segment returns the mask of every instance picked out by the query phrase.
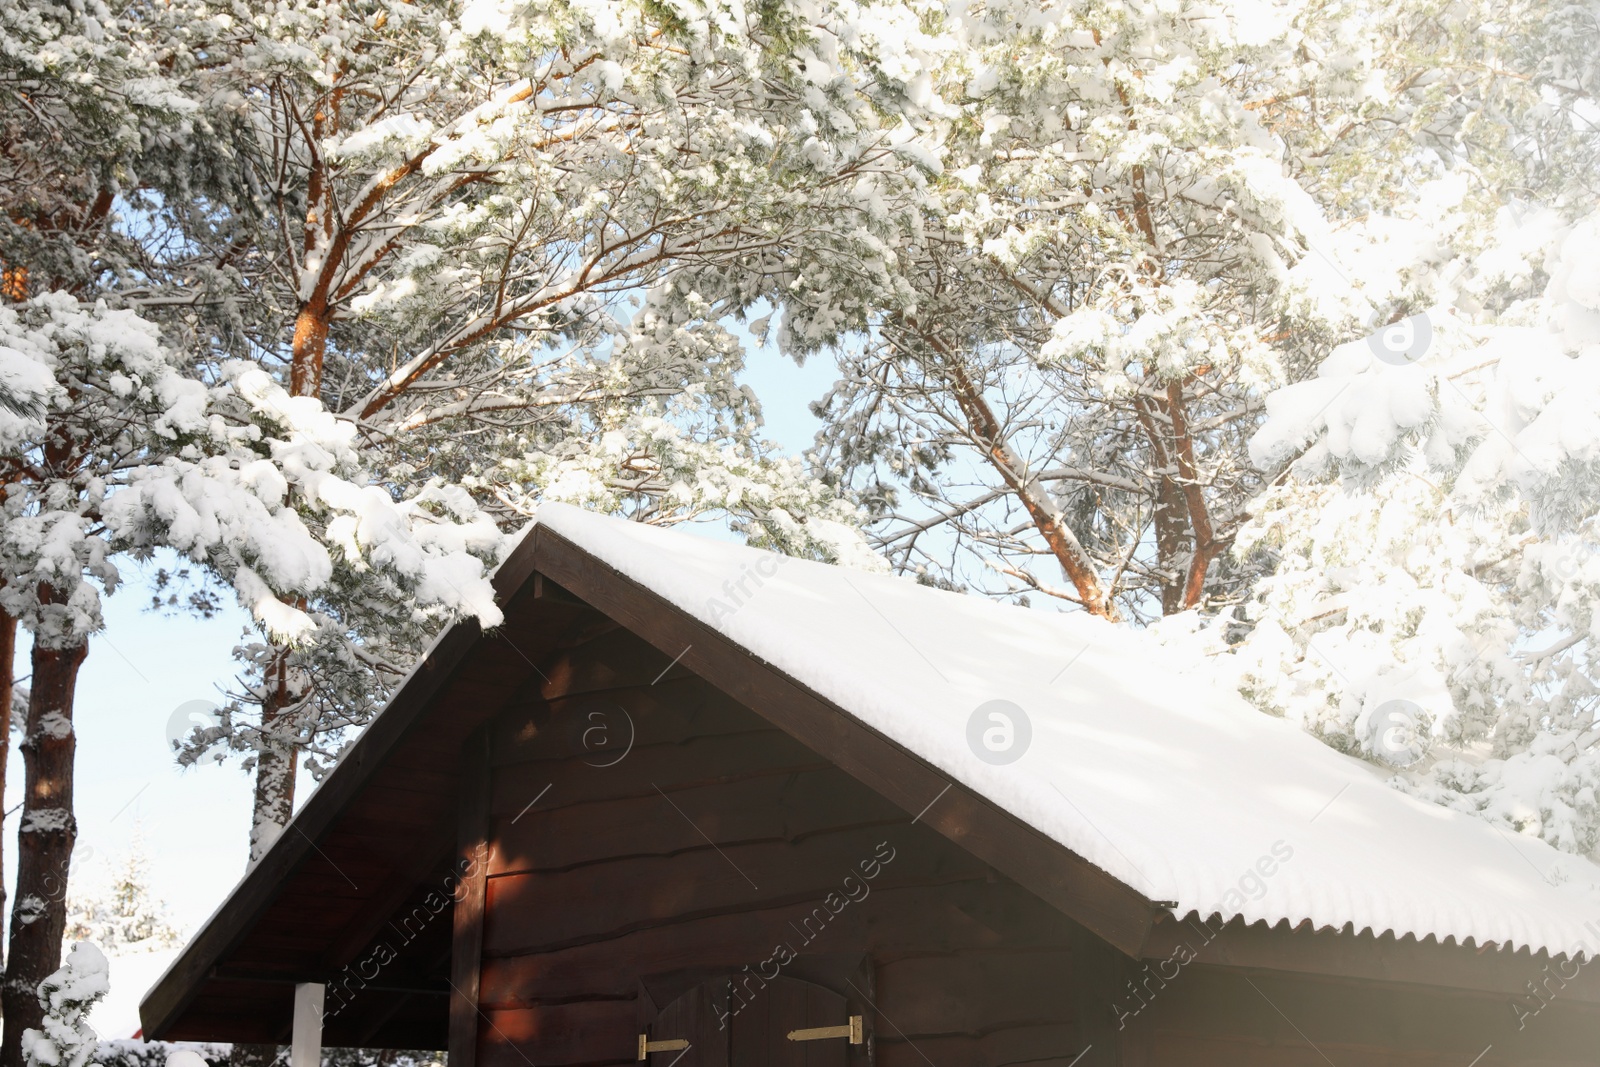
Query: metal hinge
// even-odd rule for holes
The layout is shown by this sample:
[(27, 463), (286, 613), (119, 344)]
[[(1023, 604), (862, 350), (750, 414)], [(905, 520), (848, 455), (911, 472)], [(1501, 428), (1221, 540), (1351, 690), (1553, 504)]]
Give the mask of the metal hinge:
[(848, 1038), (849, 1044), (858, 1045), (864, 1042), (863, 1025), (863, 1015), (851, 1015), (847, 1024), (841, 1025), (791, 1030), (787, 1035), (788, 1040), (797, 1042), (838, 1038)]
[(645, 1061), (650, 1053), (675, 1051), (687, 1049), (690, 1043), (684, 1039), (670, 1039), (651, 1041), (646, 1033), (640, 1033), (638, 1037), (638, 1061)]

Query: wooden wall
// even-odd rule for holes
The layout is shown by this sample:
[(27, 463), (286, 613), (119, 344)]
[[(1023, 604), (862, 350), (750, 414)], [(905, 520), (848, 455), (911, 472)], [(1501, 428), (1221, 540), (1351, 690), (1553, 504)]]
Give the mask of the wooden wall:
[[(828, 984), (875, 1017), (874, 1052), (880, 1067), (976, 1067), (981, 1064), (1071, 1062), (1110, 1021), (1092, 995), (1117, 965), (1117, 955), (1079, 927), (703, 682), (676, 670), (653, 682), (669, 661), (621, 630), (594, 635), (546, 670), (550, 682), (498, 718), (492, 748), (491, 859), (484, 933), (478, 1061), (484, 1067), (633, 1063), (638, 1035), (655, 1002), (699, 976), (761, 967), (784, 944), (800, 957), (782, 973)], [(631, 725), (633, 748), (617, 761)]]
[(1600, 1022), (1591, 1006), (1555, 1003), (1521, 1030), (1506, 997), (1408, 986), (1197, 966), (1184, 971), (1153, 997), (1147, 1010), (1125, 1021), (1119, 1062), (1129, 1067), (1180, 1065), (1187, 1067), (1328, 1067), (1516, 1067), (1568, 1067), (1600, 1063)]
[[(1596, 1023), (1587, 1010), (1554, 1006), (1526, 1032), (1508, 1032), (1509, 1006), (1500, 998), (1193, 965), (1152, 993), (1147, 971), (699, 679), (626, 632), (597, 621), (541, 666), (542, 677), (498, 716), (491, 732), (488, 833), (492, 846), (483, 929), (477, 1067), (571, 1067), (635, 1062), (637, 1035), (660, 1006), (701, 979), (760, 966), (785, 944), (799, 955), (782, 973), (828, 985), (868, 1016), (876, 1067), (1210, 1067), (1526, 1067), (1600, 1063)], [(829, 897), (875, 858), (880, 863), (864, 897), (829, 911)], [(1142, 982), (1150, 1007), (1129, 1016), (1131, 989)]]

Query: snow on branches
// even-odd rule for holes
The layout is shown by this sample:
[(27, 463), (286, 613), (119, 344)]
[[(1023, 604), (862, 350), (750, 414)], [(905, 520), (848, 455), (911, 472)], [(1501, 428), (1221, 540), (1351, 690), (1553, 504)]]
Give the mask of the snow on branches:
[[(161, 344), (157, 329), (130, 311), (82, 306), (67, 294), (49, 293), (18, 308), (0, 307), (0, 359), (29, 381), (36, 409), (26, 413), (0, 412), (0, 465), (6, 481), (0, 542), (0, 603), (46, 646), (70, 645), (101, 626), (97, 586), (113, 590), (119, 579), (103, 511), (109, 496), (149, 453), (152, 440), (164, 443), (193, 433), (203, 427), (208, 390), (183, 375)], [(49, 585), (54, 595), (40, 599), (42, 585)]]
[(80, 942), (72, 946), (65, 963), (40, 984), (38, 994), (44, 1013), (41, 1029), (27, 1029), (22, 1035), (22, 1054), (27, 1067), (86, 1067), (97, 1052), (98, 1036), (86, 1021), (90, 1009), (109, 992), (109, 964), (102, 952), (89, 942)]
[(845, 353), (845, 379), (827, 400), (829, 456), (874, 510), (876, 541), (900, 569), (1007, 598), (1049, 597), (1110, 618), (1147, 619), (1227, 595), (1245, 582), (1226, 552), (1258, 479), (1241, 454), (1263, 391), (1285, 380), (1292, 361), (1280, 347), (1289, 270), (1325, 226), (1320, 209), (1295, 182), (1281, 142), (1254, 111), (1255, 100), (1315, 83), (1321, 66), (1289, 61), (1300, 40), (1285, 9), (1271, 4), (1074, 5), (1004, 0), (968, 7), (930, 5), (932, 95), (917, 121), (937, 137), (941, 170), (923, 201), (919, 234), (901, 253), (915, 298), (890, 309), (870, 341)]
[(1255, 625), (1231, 664), (1242, 688), (1266, 710), (1295, 718), (1330, 744), (1394, 770), (1406, 788), (1583, 853), (1600, 846), (1600, 680), (1592, 658), (1600, 623), (1600, 245), (1598, 214), (1554, 231), (1542, 217), (1503, 227), (1499, 238), (1459, 272), (1463, 294), (1523, 258), (1514, 275), (1546, 284), (1495, 315), (1443, 307), (1334, 350), (1314, 377), (1268, 396), (1266, 420), (1251, 446), (1263, 468), (1290, 462), (1289, 474), (1263, 497), (1239, 547), (1276, 561), (1246, 613)]
[(629, 298), (648, 292), (673, 324), (737, 314), (765, 295), (786, 303), (785, 329), (820, 338), (864, 321), (873, 294), (896, 285), (896, 206), (921, 178), (886, 128), (884, 108), (904, 88), (877, 63), (895, 38), (863, 31), (901, 13), (897, 5), (716, 3), (677, 8), (643, 0), (601, 3), (493, 2), (424, 6), (370, 0), (335, 6), (305, 1), (256, 10), (218, 1), (200, 4), (190, 32), (211, 42), (206, 98), (243, 109), (242, 153), (254, 169), (258, 189), (248, 207), (265, 221), (236, 259), (270, 309), (238, 334), (290, 358), (290, 392), (315, 395), (374, 430), (527, 418), (548, 402), (517, 360), (495, 356), (572, 344), (600, 354), (620, 332), (649, 345), (654, 362), (674, 364), (686, 335), (630, 332)]
[[(82, 306), (59, 292), (37, 298), (20, 309), (0, 308), (0, 357), (50, 381), (40, 414), (0, 413), (0, 439), (11, 467), (1, 543), (5, 606), (45, 642), (76, 640), (100, 627), (98, 589), (113, 590), (120, 579), (112, 555), (171, 547), (232, 584), (241, 602), (269, 632), (291, 641), (316, 625), (294, 599), (316, 596), (340, 566), (380, 580), (395, 596), (498, 622), (485, 571), (505, 550), (505, 538), (461, 490), (434, 485), (399, 500), (365, 471), (351, 442), (355, 430), (309, 398), (292, 398), (263, 371), (247, 364), (227, 364), (213, 383), (196, 380), (161, 343), (157, 329), (131, 311)], [(39, 604), (33, 590), (47, 582), (66, 595)]]
[(435, 605), (494, 626), (501, 620), (485, 572), (509, 546), (504, 536), (461, 489), (431, 484), (400, 500), (363, 468), (350, 423), (336, 419), (312, 397), (292, 397), (258, 367), (236, 363), (223, 367), (223, 384), (212, 393), (214, 413), (206, 436), (175, 455), (137, 470), (105, 509), (111, 534), (137, 551), (162, 546), (174, 548), (232, 582), (241, 600), (275, 639), (293, 642), (316, 627), (310, 615), (291, 600), (319, 595), (341, 566), (385, 587), (396, 600)]

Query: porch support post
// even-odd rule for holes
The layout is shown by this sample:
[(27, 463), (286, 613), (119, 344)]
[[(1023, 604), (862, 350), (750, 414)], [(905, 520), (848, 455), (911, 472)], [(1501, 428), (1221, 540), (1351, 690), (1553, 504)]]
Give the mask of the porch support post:
[(291, 1067), (321, 1067), (323, 1010), (325, 997), (325, 986), (320, 983), (299, 983), (295, 985), (291, 1053)]

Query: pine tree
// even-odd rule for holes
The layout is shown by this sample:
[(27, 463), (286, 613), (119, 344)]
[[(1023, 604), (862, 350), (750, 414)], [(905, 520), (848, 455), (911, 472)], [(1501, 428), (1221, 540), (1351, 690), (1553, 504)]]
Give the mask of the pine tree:
[(69, 895), (65, 939), (67, 943), (86, 942), (113, 953), (175, 947), (182, 942), (182, 934), (172, 925), (163, 902), (153, 897), (148, 882), (148, 862), (141, 845), (142, 837), (136, 828), (129, 850), (114, 873), (109, 887), (102, 893)]
[(104, 955), (92, 944), (81, 942), (72, 946), (65, 963), (39, 984), (37, 995), (43, 1007), (40, 1027), (27, 1029), (21, 1036), (22, 1061), (30, 1067), (86, 1067), (97, 1053), (98, 1037), (85, 1019), (93, 1007), (108, 991), (108, 964)]
[[(351, 5), (289, 3), (239, 21), (231, 4), (197, 3), (184, 30), (207, 59), (195, 69), (200, 99), (226, 101), (240, 115), (235, 147), (249, 180), (228, 206), (226, 224), (191, 238), (213, 258), (209, 284), (237, 315), (211, 342), (270, 370), (293, 398), (317, 398), (357, 430), (363, 465), (397, 501), (420, 500), (441, 483), (462, 486), (510, 532), (546, 498), (581, 499), (666, 523), (725, 506), (760, 539), (829, 557), (855, 511), (762, 444), (755, 402), (736, 382), (743, 350), (726, 325), (768, 297), (785, 305), (789, 329), (834, 333), (865, 320), (874, 294), (896, 284), (893, 247), (905, 223), (899, 201), (921, 178), (896, 142), (894, 105), (902, 88), (862, 27), (908, 21), (900, 5), (714, 3), (692, 18), (650, 2), (405, 5), (369, 0)], [(258, 857), (293, 809), (294, 762), (309, 746), (320, 771), (348, 727), (362, 723), (442, 620), (425, 605), (399, 614), (371, 588), (337, 582), (285, 605), (317, 621), (292, 643), (266, 633), (245, 647), (246, 683), (213, 740), (246, 752), (257, 777), (252, 855)]]

